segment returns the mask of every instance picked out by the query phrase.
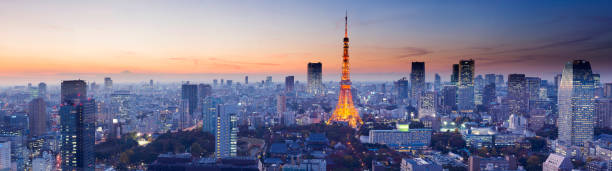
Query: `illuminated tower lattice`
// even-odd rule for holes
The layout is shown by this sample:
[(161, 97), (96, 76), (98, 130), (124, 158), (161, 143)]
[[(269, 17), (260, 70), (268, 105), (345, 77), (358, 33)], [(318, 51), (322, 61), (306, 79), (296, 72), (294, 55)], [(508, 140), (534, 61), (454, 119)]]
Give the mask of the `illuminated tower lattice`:
[(354, 106), (352, 98), (349, 66), (348, 44), (349, 42), (347, 27), (348, 18), (349, 17), (345, 16), (345, 33), (343, 49), (343, 56), (342, 75), (340, 85), (341, 86), (339, 96), (338, 103), (332, 115), (327, 123), (328, 124), (335, 122), (344, 122), (348, 123), (351, 127), (355, 128), (363, 123), (357, 111)]

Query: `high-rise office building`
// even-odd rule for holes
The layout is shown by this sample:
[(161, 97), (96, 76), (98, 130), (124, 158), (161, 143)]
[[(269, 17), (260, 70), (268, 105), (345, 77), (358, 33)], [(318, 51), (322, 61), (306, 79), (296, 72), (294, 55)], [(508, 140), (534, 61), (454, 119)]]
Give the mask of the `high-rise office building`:
[(192, 120), (191, 117), (194, 116), (190, 114), (189, 106), (189, 102), (191, 102), (187, 99), (182, 99), (182, 97), (179, 101), (179, 109), (177, 125), (176, 129), (181, 130), (182, 130), (190, 126), (192, 124), (190, 124)]
[(267, 76), (265, 82), (266, 87), (272, 87), (273, 83), (272, 78), (272, 76)]
[(416, 106), (418, 105), (418, 101), (425, 90), (425, 63), (423, 62), (412, 62), (412, 67), (410, 76), (411, 82), (411, 104), (412, 106)]
[(9, 141), (0, 141), (0, 170), (9, 170), (12, 168), (11, 165), (11, 142)]
[(465, 113), (473, 112), (475, 106), (474, 93), (474, 82), (475, 64), (474, 60), (470, 59), (471, 60), (461, 60), (459, 63), (458, 91), (457, 100), (457, 107), (460, 112)]
[(228, 157), (236, 156), (237, 152), (238, 128), (237, 123), (238, 119), (236, 106), (230, 105), (219, 105), (219, 112), (217, 112), (217, 122), (215, 138), (216, 143), (215, 144), (215, 155), (217, 158)]
[(538, 77), (526, 77), (526, 89), (528, 100), (528, 112), (537, 107), (536, 103), (539, 99), (540, 101), (540, 91), (542, 83), (542, 80)]
[(434, 77), (434, 90), (435, 92), (439, 92), (441, 89), (441, 78), (439, 74), (437, 72)]
[(94, 143), (95, 137), (95, 115), (97, 110), (95, 100), (87, 98), (87, 94), (86, 91), (87, 87), (85, 82), (81, 80), (72, 80), (70, 81), (63, 81), (61, 84), (61, 105), (59, 113), (60, 115), (60, 131), (61, 135), (60, 142), (61, 150), (60, 150), (62, 161), (61, 166), (63, 170), (93, 170), (95, 163)]
[(603, 86), (601, 82), (600, 74), (591, 74), (593, 75), (594, 87), (594, 95), (597, 97), (602, 97), (604, 94)]
[(606, 97), (611, 98), (612, 96), (612, 83), (606, 83), (604, 86), (604, 97)]
[(557, 74), (554, 78), (554, 82), (555, 80), (554, 84), (557, 89), (558, 89), (561, 83), (562, 78), (562, 74)]
[(279, 94), (276, 99), (277, 105), (276, 104), (277, 111), (277, 115), (282, 125), (283, 123), (283, 116), (286, 111), (286, 100), (287, 96), (283, 94)]
[(442, 110), (444, 114), (449, 114), (452, 112), (450, 111), (456, 110), (457, 100), (457, 86), (455, 85), (447, 85), (443, 87), (442, 92)]
[(486, 74), (485, 77), (485, 86), (489, 84), (496, 84), (496, 75), (494, 74)]
[(509, 110), (509, 115), (515, 114), (513, 115), (525, 116), (527, 115), (528, 107), (528, 101), (529, 97), (527, 91), (527, 85), (526, 78), (524, 74), (509, 74), (508, 77), (507, 88), (508, 90), (507, 99)]
[(409, 84), (408, 80), (404, 77), (403, 78), (395, 82), (396, 83), (396, 87), (398, 99), (400, 101), (404, 101), (402, 100), (408, 99), (410, 92), (409, 88)]
[(246, 77), (245, 75), (244, 83), (245, 81), (245, 85), (249, 84), (249, 81), (247, 80), (249, 80), (247, 75)]
[(209, 133), (213, 135), (216, 135), (217, 122), (217, 118), (220, 114), (223, 103), (221, 99), (216, 97), (209, 96), (204, 99), (203, 106), (203, 114), (202, 118), (203, 122), (203, 131)]
[(485, 107), (489, 107), (490, 105), (496, 101), (496, 85), (493, 81), (493, 83), (488, 84), (483, 88), (482, 103)]
[(502, 87), (504, 84), (505, 86), (505, 83), (503, 75), (499, 74), (501, 75), (496, 75), (496, 83), (495, 81), (497, 87), (495, 88)]
[(212, 95), (212, 89), (211, 85), (207, 84), (198, 84), (198, 99), (201, 100), (205, 99), (207, 97)]
[(38, 84), (38, 89), (39, 97), (43, 98), (43, 100), (46, 100), (47, 98), (47, 87), (46, 83), (42, 82)]
[(316, 63), (308, 63), (307, 74), (307, 81), (308, 83), (307, 88), (307, 92), (311, 94), (318, 95), (323, 93), (322, 76), (322, 64), (323, 63), (320, 62)]
[(294, 90), (294, 86), (295, 82), (294, 80), (294, 76), (289, 76), (285, 77), (285, 91), (288, 92), (293, 92)]
[(485, 85), (485, 81), (481, 74), (475, 77), (474, 82), (474, 94), (475, 92), (474, 98), (476, 106), (477, 105), (481, 105), (482, 103), (482, 94)]
[(459, 64), (453, 64), (452, 67), (452, 72), (451, 77), (450, 79), (452, 84), (457, 85), (459, 78)]
[(594, 111), (595, 121), (595, 127), (600, 128), (611, 128), (612, 126), (612, 98), (596, 98), (595, 101), (595, 107)]
[(120, 90), (122, 91), (114, 91), (110, 96), (110, 113), (111, 111), (113, 115), (114, 114), (113, 118), (118, 119), (128, 119), (130, 116), (130, 109), (131, 105), (129, 104), (133, 101), (131, 101), (131, 95), (129, 91), (125, 90)]
[(217, 79), (213, 79), (213, 85), (216, 86), (218, 85), (218, 80)]
[(594, 134), (594, 84), (591, 67), (589, 61), (579, 60), (575, 60), (572, 62), (568, 62), (564, 67), (558, 92), (558, 110), (559, 114), (557, 122), (559, 128), (558, 133), (558, 140), (562, 141), (569, 145), (577, 145), (581, 146), (586, 141), (592, 141)]
[(104, 85), (105, 87), (103, 88), (108, 89), (112, 89), (113, 83), (112, 79), (109, 77), (105, 77), (104, 80)]
[(184, 111), (188, 111), (188, 114), (193, 117), (196, 112), (197, 106), (199, 104), (198, 101), (198, 85), (194, 84), (183, 84), (181, 87), (181, 99), (186, 101), (188, 109), (184, 109)]
[(419, 113), (418, 118), (422, 118), (428, 116), (432, 117), (436, 117), (436, 108), (437, 104), (436, 102), (437, 100), (436, 93), (431, 91), (427, 91), (429, 92), (424, 93), (420, 96), (419, 96), (418, 115)]
[(29, 118), (30, 136), (35, 137), (40, 136), (46, 133), (47, 125), (46, 103), (45, 103), (44, 99), (40, 97), (35, 99), (34, 99), (29, 102), (29, 107), (28, 114)]

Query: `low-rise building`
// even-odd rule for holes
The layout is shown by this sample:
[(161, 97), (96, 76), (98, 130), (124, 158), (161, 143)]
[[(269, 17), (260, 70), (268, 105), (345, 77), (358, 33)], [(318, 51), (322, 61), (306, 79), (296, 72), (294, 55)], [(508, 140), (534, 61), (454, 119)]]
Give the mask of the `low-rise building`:
[(409, 159), (407, 158), (403, 158), (401, 164), (401, 171), (442, 171), (443, 167), (439, 165), (432, 161), (426, 159), (420, 158)]
[(570, 171), (574, 168), (569, 158), (560, 154), (552, 153), (551, 153), (543, 164), (543, 171)]
[(518, 167), (517, 161), (515, 157), (514, 156), (498, 157), (493, 157), (487, 158), (476, 156), (470, 156), (468, 160), (469, 160), (469, 171), (494, 170), (516, 170)]
[(403, 150), (420, 149), (429, 146), (431, 140), (432, 130), (430, 129), (411, 129), (407, 130), (370, 130), (369, 137), (370, 143), (377, 144), (384, 144), (394, 149), (399, 150)]

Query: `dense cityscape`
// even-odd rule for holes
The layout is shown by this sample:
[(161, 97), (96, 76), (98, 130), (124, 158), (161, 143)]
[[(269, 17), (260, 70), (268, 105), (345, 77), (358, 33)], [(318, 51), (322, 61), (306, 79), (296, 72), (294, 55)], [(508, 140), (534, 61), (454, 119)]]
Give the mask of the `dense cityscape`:
[(570, 171), (574, 170), (597, 171), (612, 171), (612, 83), (604, 81), (608, 72), (603, 72), (589, 58), (573, 57), (557, 67), (550, 78), (524, 71), (518, 65), (511, 73), (479, 70), (481, 59), (462, 56), (444, 69), (450, 76), (428, 71), (436, 61), (411, 60), (405, 67), (404, 76), (385, 81), (359, 80), (352, 77), (352, 62), (362, 59), (352, 56), (350, 43), (369, 40), (348, 38), (354, 33), (351, 29), (351, 13), (343, 10), (342, 28), (344, 35), (336, 38), (338, 53), (333, 59), (340, 62), (332, 73), (340, 73), (337, 78), (324, 80), (324, 66), (329, 64), (312, 59), (300, 64), (300, 71), (307, 79), (301, 80), (294, 74), (270, 74), (263, 80), (250, 78), (248, 72), (240, 75), (240, 80), (213, 74), (214, 79), (173, 81), (149, 79), (121, 82), (108, 75), (101, 79), (65, 79), (54, 82), (34, 82), (26, 84), (13, 84), (0, 87), (0, 171), (63, 171), (166, 170), (191, 171), (201, 170), (238, 171), (349, 171), (358, 170), (381, 171), (391, 170), (412, 171)]

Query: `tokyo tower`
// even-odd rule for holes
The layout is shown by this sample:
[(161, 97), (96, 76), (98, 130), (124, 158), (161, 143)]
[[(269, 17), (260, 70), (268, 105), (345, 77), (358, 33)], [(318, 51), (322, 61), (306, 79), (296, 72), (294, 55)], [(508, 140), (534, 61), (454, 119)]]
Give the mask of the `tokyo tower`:
[(345, 19), (345, 36), (343, 40), (343, 56), (342, 75), (340, 85), (340, 89), (338, 103), (335, 109), (333, 114), (327, 122), (328, 125), (334, 122), (346, 122), (350, 126), (357, 129), (357, 126), (363, 124), (363, 122), (354, 106), (352, 98), (349, 66), (349, 56), (348, 54), (349, 42), (347, 26), (348, 21), (348, 17), (346, 14)]

